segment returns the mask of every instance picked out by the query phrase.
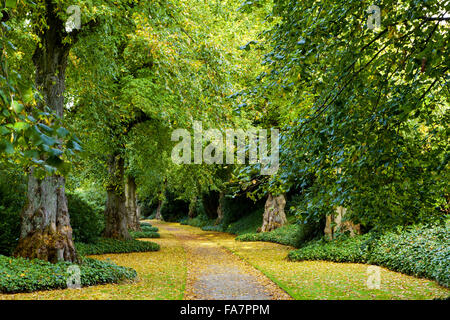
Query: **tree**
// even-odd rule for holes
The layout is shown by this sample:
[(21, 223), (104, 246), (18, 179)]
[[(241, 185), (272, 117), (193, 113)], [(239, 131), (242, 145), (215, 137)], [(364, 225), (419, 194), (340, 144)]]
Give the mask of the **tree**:
[[(64, 185), (65, 181), (64, 177), (58, 174), (41, 178), (34, 175), (34, 169), (30, 169), (27, 194), (28, 200), (22, 214), (22, 222), (21, 233), (18, 245), (15, 251), (16, 255), (31, 258), (37, 258), (54, 262), (61, 260), (76, 262), (78, 258), (73, 243)], [(64, 113), (64, 96), (66, 71), (68, 54), (73, 44), (76, 40), (76, 35), (71, 37), (73, 42), (68, 41), (69, 34), (65, 30), (65, 23), (60, 8), (55, 2), (48, 0), (33, 4), (26, 2), (24, 11), (31, 11), (31, 22), (39, 42), (34, 51), (32, 59), (35, 67), (35, 84), (43, 98), (43, 102), (62, 120)]]
[[(113, 4), (105, 4), (99, 1), (77, 1), (76, 4), (80, 10), (80, 26), (66, 29), (66, 23), (70, 16), (67, 10), (70, 4), (63, 1), (43, 0), (35, 2), (21, 1), (19, 7), (11, 13), (11, 21), (25, 30), (32, 35), (33, 49), (21, 38), (16, 39), (27, 52), (32, 52), (32, 62), (35, 73), (35, 84), (43, 99), (42, 109), (44, 104), (48, 106), (60, 120), (64, 117), (64, 97), (66, 86), (66, 72), (70, 54), (75, 46), (82, 46), (85, 39), (90, 40), (105, 33), (96, 33), (99, 29), (103, 28), (114, 20), (114, 25), (120, 27), (128, 25), (128, 14), (135, 6), (138, 1), (123, 1)], [(51, 261), (63, 260), (72, 261), (77, 261), (77, 256), (73, 244), (65, 194), (65, 180), (63, 175), (67, 170), (60, 170), (45, 177), (38, 175), (33, 167), (30, 172), (27, 204), (22, 215), (22, 230), (16, 254), (31, 258), (35, 257)], [(67, 131), (52, 132), (51, 127), (47, 125), (46, 130), (50, 137), (41, 136), (52, 148), (48, 150), (53, 153), (49, 158), (43, 157), (40, 161), (53, 161), (64, 169), (58, 157), (61, 153), (61, 148), (52, 146), (58, 145), (59, 135), (67, 135)], [(90, 57), (91, 61), (96, 58)]]
[(296, 209), (301, 218), (316, 220), (342, 206), (348, 208), (349, 216), (367, 226), (389, 227), (413, 223), (442, 220), (444, 216), (435, 208), (444, 203), (448, 189), (444, 181), (448, 180), (447, 133), (449, 91), (446, 79), (449, 73), (448, 45), (449, 35), (449, 19), (444, 17), (449, 1), (412, 2), (408, 1), (378, 1), (377, 5), (381, 8), (381, 27), (378, 31), (368, 28), (366, 23), (372, 13), (367, 11), (372, 1), (348, 1), (335, 2), (302, 1), (298, 2), (276, 1), (271, 19), (279, 19), (280, 23), (266, 33), (271, 51), (264, 56), (265, 71), (261, 76), (262, 81), (252, 96), (253, 101), (261, 101), (265, 97), (274, 104), (281, 100), (287, 102), (277, 110), (284, 130), (280, 174), (285, 180), (302, 187), (308, 186), (304, 200)]

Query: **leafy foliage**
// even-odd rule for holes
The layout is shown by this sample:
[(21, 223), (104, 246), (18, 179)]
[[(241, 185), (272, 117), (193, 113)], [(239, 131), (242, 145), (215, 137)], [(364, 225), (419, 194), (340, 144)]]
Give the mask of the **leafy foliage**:
[(277, 243), (287, 245), (294, 247), (299, 247), (307, 241), (311, 239), (311, 237), (317, 229), (316, 225), (312, 226), (305, 224), (289, 224), (269, 232), (251, 233), (243, 234), (237, 237), (236, 240), (241, 241), (264, 241)]
[(368, 234), (362, 236), (350, 237), (344, 236), (341, 238), (330, 242), (324, 239), (312, 242), (299, 249), (289, 253), (289, 258), (294, 261), (311, 260), (319, 260), (339, 262), (351, 262), (362, 263), (367, 262), (368, 254), (368, 247), (366, 243), (369, 238)]
[(450, 229), (444, 226), (436, 227), (425, 227), (415, 226), (408, 229), (408, 231), (399, 233), (391, 232), (383, 235), (376, 243), (370, 253), (368, 262), (371, 263), (384, 266), (390, 269), (405, 273), (427, 278), (434, 279), (446, 287), (450, 287)]
[[(22, 258), (13, 258), (0, 255), (0, 292), (6, 293), (29, 292), (40, 290), (60, 289), (67, 288), (67, 280), (69, 275), (67, 271), (68, 267), (73, 265), (67, 262), (59, 262), (54, 264), (44, 261), (38, 259), (30, 260)], [(79, 265), (81, 273), (81, 286), (89, 286), (108, 283), (117, 283), (126, 280), (133, 280), (137, 275), (136, 271), (130, 268), (119, 266), (111, 262), (92, 259), (84, 258), (82, 264)]]
[(17, 244), (18, 238), (20, 234), (20, 225), (21, 221), (20, 217), (20, 213), (25, 202), (25, 191), (26, 193), (25, 177), (19, 166), (11, 165), (7, 163), (0, 162), (0, 254), (7, 255), (11, 254)]
[(149, 225), (142, 225), (141, 223), (141, 227), (142, 231), (147, 232), (158, 232), (159, 229), (156, 227)]
[[(365, 26), (369, 16), (367, 9), (374, 2), (352, 0), (319, 2), (311, 0), (303, 1), (274, 1), (273, 13), (267, 19), (279, 22), (266, 32), (265, 44), (271, 48), (263, 57), (264, 71), (260, 75), (261, 82), (241, 95), (254, 114), (264, 116), (262, 122), (281, 126), (281, 163), (279, 173), (259, 185), (259, 190), (287, 191), (294, 187), (304, 189), (304, 201), (294, 209), (302, 219), (317, 220), (340, 205), (347, 208), (355, 221), (382, 229), (401, 225), (442, 220), (443, 216), (437, 208), (447, 203), (449, 173), (448, 169), (449, 72), (448, 44), (450, 24), (443, 17), (448, 7), (448, 1), (399, 1), (383, 0), (376, 3), (381, 9), (381, 30), (371, 30)], [(253, 181), (252, 172), (248, 167), (239, 178), (247, 185)], [(248, 9), (257, 6), (252, 1), (243, 6)]]
[(333, 241), (320, 240), (309, 244), (297, 250), (290, 252), (288, 256), (292, 261), (313, 260), (323, 260), (339, 262), (353, 262), (377, 264), (395, 271), (436, 280), (442, 285), (448, 287), (450, 283), (450, 232), (448, 228), (440, 226), (414, 226), (400, 233), (392, 232), (385, 233), (378, 240), (369, 234), (352, 238), (346, 237)]
[(86, 202), (77, 194), (69, 194), (67, 195), (71, 226), (72, 226), (74, 241), (86, 243), (94, 243), (100, 236), (104, 228), (104, 218), (102, 210), (94, 206), (94, 204)]
[(111, 253), (122, 253), (137, 252), (158, 251), (160, 248), (158, 244), (151, 242), (147, 241), (129, 240), (121, 240), (105, 238), (101, 238), (94, 243), (87, 244), (85, 243), (75, 243), (76, 247), (78, 253), (82, 255), (95, 255)]
[(131, 237), (135, 239), (142, 238), (160, 238), (160, 234), (154, 231), (130, 231), (130, 233)]
[[(58, 173), (67, 174), (70, 168), (70, 162), (75, 152), (81, 151), (80, 141), (66, 129), (60, 117), (50, 108), (46, 105), (42, 98), (28, 78), (22, 75), (19, 68), (15, 65), (10, 57), (15, 57), (23, 55), (11, 40), (12, 28), (7, 23), (2, 22), (0, 29), (1, 38), (0, 43), (0, 159), (12, 159), (23, 166), (31, 166), (36, 168), (35, 174), (41, 177), (50, 173)], [(5, 14), (12, 11), (16, 6), (15, 2), (11, 7), (5, 9)], [(28, 5), (28, 1), (23, 1)]]

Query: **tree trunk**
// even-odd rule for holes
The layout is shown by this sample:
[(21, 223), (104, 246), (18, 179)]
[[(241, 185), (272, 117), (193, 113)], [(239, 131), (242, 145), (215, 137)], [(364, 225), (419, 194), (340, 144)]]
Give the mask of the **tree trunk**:
[[(79, 262), (72, 238), (72, 232), (65, 193), (65, 180), (62, 176), (53, 175), (40, 180), (33, 176), (33, 170), (29, 170), (27, 202), (21, 214), (22, 226), (18, 245), (15, 251), (15, 255), (30, 258), (37, 258), (53, 262), (60, 260)], [(46, 104), (61, 118), (63, 117), (64, 104), (65, 74), (70, 47), (70, 43), (63, 43), (64, 33), (64, 23), (56, 14), (52, 2), (48, 1), (45, 8), (48, 27), (43, 28), (39, 36), (41, 42), (36, 48), (32, 58), (36, 71), (35, 84), (42, 95)]]
[(103, 236), (107, 238), (124, 239), (132, 239), (128, 231), (128, 213), (125, 205), (126, 199), (123, 186), (124, 182), (124, 159), (118, 154), (111, 156), (109, 163), (109, 180), (107, 186), (107, 199), (105, 211), (106, 224)]
[(263, 219), (263, 224), (261, 228), (261, 232), (266, 232), (274, 230), (286, 224), (287, 222), (286, 216), (284, 210), (286, 202), (284, 195), (279, 195), (275, 197), (270, 193), (265, 204), (264, 214)]
[(157, 206), (155, 219), (158, 220), (164, 221), (163, 220), (163, 218), (161, 214), (162, 200), (159, 200), (158, 202), (158, 206)]
[(204, 210), (208, 218), (211, 219), (217, 218), (217, 209), (219, 205), (219, 199), (220, 195), (219, 192), (215, 191), (210, 191), (207, 193), (203, 193), (202, 196), (202, 202)]
[(196, 196), (192, 198), (189, 205), (188, 217), (191, 219), (195, 217), (196, 211), (197, 198)]
[(343, 219), (348, 209), (341, 206), (336, 207), (336, 212), (326, 216), (326, 225), (324, 231), (324, 233), (329, 240), (335, 239), (338, 234), (341, 233), (349, 232), (352, 238), (355, 234), (361, 234), (360, 224), (356, 224), (351, 221)]
[(220, 191), (218, 204), (217, 211), (217, 218), (215, 222), (215, 225), (217, 225), (221, 223), (224, 217), (223, 208), (224, 193)]
[(35, 258), (52, 262), (54, 263), (63, 260), (73, 262), (79, 261), (72, 239), (72, 230), (67, 205), (67, 200), (65, 195), (64, 178), (57, 176), (46, 177), (42, 180), (37, 179), (31, 172), (28, 178), (28, 186), (27, 203), (21, 214), (22, 223), (21, 226), (21, 232), (18, 245), (15, 251), (15, 256), (25, 257), (31, 259)]
[(127, 176), (127, 180), (125, 186), (126, 204), (126, 208), (128, 212), (128, 229), (134, 231), (141, 231), (138, 209), (137, 205), (136, 190), (136, 184), (134, 178), (130, 176)]

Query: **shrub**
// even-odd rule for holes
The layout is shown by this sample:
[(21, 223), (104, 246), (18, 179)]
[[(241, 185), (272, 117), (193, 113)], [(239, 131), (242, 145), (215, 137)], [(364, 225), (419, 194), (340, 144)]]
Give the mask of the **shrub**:
[(201, 228), (202, 230), (206, 231), (210, 231), (223, 232), (224, 230), (224, 226), (221, 224), (217, 225), (207, 225)]
[(353, 237), (343, 236), (333, 241), (328, 241), (323, 239), (311, 242), (307, 245), (297, 250), (291, 251), (288, 256), (289, 259), (294, 261), (311, 260), (322, 260), (338, 262), (366, 262), (368, 255), (368, 247), (366, 244), (370, 236), (367, 235)]
[[(30, 260), (22, 258), (13, 258), (0, 255), (0, 292), (6, 293), (29, 292), (40, 290), (45, 290), (66, 288), (68, 275), (67, 268), (73, 264), (67, 262), (61, 262), (54, 264), (38, 259)], [(130, 268), (115, 265), (114, 263), (107, 261), (103, 261), (87, 258), (83, 258), (83, 262), (79, 265), (81, 273), (81, 286), (87, 286), (110, 283), (117, 283), (126, 280), (134, 279), (137, 275), (136, 271)]]
[(166, 198), (162, 205), (161, 210), (161, 214), (164, 220), (164, 221), (173, 222), (177, 221), (188, 213), (189, 207), (189, 203), (181, 199), (177, 199), (175, 195), (170, 192), (166, 192)]
[(7, 255), (11, 255), (14, 249), (17, 245), (20, 234), (20, 229), (21, 221), (20, 214), (13, 208), (12, 210), (8, 208), (8, 209), (0, 205), (0, 254)]
[(401, 232), (386, 232), (376, 239), (370, 234), (350, 238), (345, 237), (332, 241), (319, 240), (311, 242), (307, 245), (297, 250), (291, 251), (288, 256), (292, 261), (311, 260), (323, 260), (339, 262), (360, 262), (380, 265), (395, 271), (435, 280), (440, 284), (448, 287), (450, 283), (450, 233), (448, 228), (443, 226), (414, 226)]
[(241, 241), (264, 241), (277, 243), (291, 246), (295, 247), (299, 247), (304, 241), (304, 235), (303, 231), (304, 229), (303, 225), (293, 224), (289, 225), (286, 225), (269, 232), (254, 233), (244, 234), (237, 237), (236, 240)]
[(185, 224), (201, 228), (207, 225), (214, 225), (215, 220), (213, 219), (209, 219), (206, 215), (202, 214), (201, 214), (199, 215), (198, 215), (194, 218), (185, 220)]
[(159, 230), (158, 228), (150, 225), (151, 226), (143, 225), (145, 226), (141, 226), (141, 230), (147, 232), (158, 232)]
[(21, 222), (20, 213), (25, 203), (26, 197), (26, 178), (22, 169), (13, 165), (0, 162), (0, 254), (10, 255), (16, 246), (20, 235), (20, 224)]
[(130, 240), (121, 240), (105, 238), (101, 238), (95, 243), (90, 244), (82, 243), (75, 243), (76, 249), (80, 255), (91, 255), (113, 253), (124, 253), (137, 252), (158, 251), (160, 248), (158, 244), (151, 242), (146, 241)]
[(292, 246), (297, 248), (303, 245), (307, 241), (317, 236), (317, 223), (300, 224), (295, 222), (295, 216), (289, 216), (288, 219), (289, 224), (281, 227), (269, 232), (253, 233), (248, 233), (239, 235), (235, 240), (242, 241), (261, 241), (272, 242)]
[(160, 234), (156, 232), (150, 231), (130, 231), (130, 235), (135, 239), (140, 238), (160, 238)]
[(150, 223), (146, 222), (140, 222), (140, 224), (141, 228), (146, 227), (152, 227), (152, 225)]
[(260, 213), (261, 217), (261, 223), (257, 228), (261, 226), (262, 222), (262, 215), (266, 198), (263, 198), (255, 202), (247, 197), (246, 193), (242, 193), (233, 197), (225, 196), (224, 199), (223, 204), (224, 224), (228, 226), (229, 225), (235, 223), (249, 215), (253, 214), (256, 211)]
[(102, 209), (94, 204), (86, 201), (80, 196), (76, 194), (67, 194), (69, 214), (70, 214), (70, 220), (73, 232), (74, 241), (88, 243), (94, 243), (100, 236), (104, 228), (104, 217)]
[(413, 275), (437, 280), (441, 284), (447, 287), (450, 285), (450, 234), (449, 229), (443, 226), (426, 227), (420, 226), (409, 227), (407, 231), (399, 233), (391, 232), (385, 234), (379, 239), (371, 252), (368, 262), (374, 264), (381, 265), (393, 270)]
[(263, 218), (263, 209), (259, 209), (253, 211), (235, 222), (228, 225), (225, 231), (234, 234), (239, 235), (247, 233), (255, 233), (258, 228), (262, 226)]

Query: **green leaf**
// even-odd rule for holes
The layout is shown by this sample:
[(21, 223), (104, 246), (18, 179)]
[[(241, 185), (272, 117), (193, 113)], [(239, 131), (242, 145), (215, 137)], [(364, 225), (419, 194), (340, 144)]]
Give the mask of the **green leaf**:
[(62, 127), (61, 127), (57, 129), (56, 132), (59, 137), (64, 138), (69, 134), (69, 132), (66, 128)]
[(39, 123), (38, 126), (48, 133), (53, 133), (54, 131), (54, 129), (42, 123)]
[(56, 144), (57, 142), (57, 140), (44, 134), (42, 134), (41, 133), (40, 138), (44, 144), (48, 146), (52, 146)]
[(16, 122), (14, 125), (14, 129), (19, 132), (25, 130), (29, 128), (29, 124), (24, 122)]
[(16, 8), (17, 2), (17, 0), (6, 0), (6, 8)]
[(24, 108), (24, 106), (16, 101), (14, 101), (11, 103), (11, 107), (16, 113), (20, 113)]
[(0, 141), (0, 152), (4, 152), (8, 154), (13, 154), (14, 152), (14, 148), (12, 144), (9, 141), (3, 140), (4, 141)]

